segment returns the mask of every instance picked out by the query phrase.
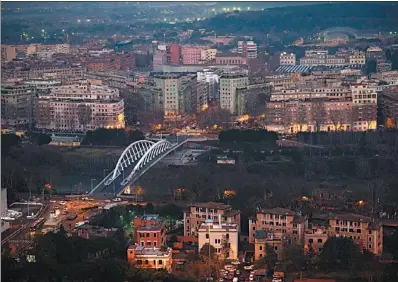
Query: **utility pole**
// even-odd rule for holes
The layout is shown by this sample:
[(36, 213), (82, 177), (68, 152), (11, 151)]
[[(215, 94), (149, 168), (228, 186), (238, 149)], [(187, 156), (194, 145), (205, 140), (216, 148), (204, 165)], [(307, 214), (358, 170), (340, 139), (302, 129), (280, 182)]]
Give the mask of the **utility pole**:
[(93, 181), (96, 181), (96, 179), (91, 179), (91, 188), (90, 193), (92, 193), (93, 189)]

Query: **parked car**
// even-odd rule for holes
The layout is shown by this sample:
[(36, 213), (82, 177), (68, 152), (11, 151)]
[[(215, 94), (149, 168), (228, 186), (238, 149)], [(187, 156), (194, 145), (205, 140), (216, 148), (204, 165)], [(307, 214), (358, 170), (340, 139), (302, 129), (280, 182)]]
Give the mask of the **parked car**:
[(254, 266), (255, 265), (246, 265), (248, 266), (244, 266), (244, 270), (253, 270)]
[(249, 281), (254, 281), (254, 275), (252, 274), (250, 274), (249, 279)]

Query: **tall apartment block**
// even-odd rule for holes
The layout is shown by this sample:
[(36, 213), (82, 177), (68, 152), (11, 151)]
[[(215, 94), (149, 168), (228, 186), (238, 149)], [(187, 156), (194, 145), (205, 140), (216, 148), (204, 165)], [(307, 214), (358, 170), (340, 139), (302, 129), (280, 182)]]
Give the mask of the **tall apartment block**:
[(238, 111), (237, 104), (238, 106), (237, 99), (237, 89), (246, 87), (248, 84), (248, 76), (245, 74), (223, 74), (220, 78), (220, 84), (219, 88), (220, 96), (219, 94), (220, 100), (220, 107), (224, 109), (229, 110), (231, 114), (236, 114)]
[(180, 118), (183, 111), (183, 96), (181, 90), (181, 84), (183, 75), (179, 74), (159, 74), (154, 77), (155, 86), (154, 109), (159, 112), (163, 113), (165, 119), (175, 119)]

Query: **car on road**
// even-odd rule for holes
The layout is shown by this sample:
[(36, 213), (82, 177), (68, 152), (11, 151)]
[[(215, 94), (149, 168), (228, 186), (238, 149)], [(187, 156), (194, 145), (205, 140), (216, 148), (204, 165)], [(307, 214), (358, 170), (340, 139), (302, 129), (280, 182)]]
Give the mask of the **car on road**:
[(252, 274), (250, 274), (249, 279), (249, 281), (254, 281), (254, 275)]
[(60, 201), (60, 205), (65, 205), (66, 204), (65, 201)]
[(246, 270), (253, 270), (254, 269), (254, 265), (248, 265), (243, 267), (245, 271)]

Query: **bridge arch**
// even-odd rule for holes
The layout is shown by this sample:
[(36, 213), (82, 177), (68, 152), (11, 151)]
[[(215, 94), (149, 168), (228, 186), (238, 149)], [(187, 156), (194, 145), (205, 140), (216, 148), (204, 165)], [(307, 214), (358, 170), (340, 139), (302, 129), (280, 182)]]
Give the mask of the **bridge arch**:
[(348, 27), (334, 27), (322, 31), (322, 33), (325, 37), (328, 36), (329, 33), (340, 33), (345, 34), (351, 37), (358, 38), (358, 31), (352, 28)]
[(119, 158), (114, 170), (111, 178), (107, 181), (108, 185), (120, 175), (124, 170), (126, 168), (133, 163), (141, 158), (155, 143), (155, 142), (147, 140), (139, 140), (129, 145), (123, 152)]
[(128, 177), (123, 180), (122, 185), (124, 185), (128, 183), (134, 174), (148, 163), (154, 159), (161, 154), (167, 151), (173, 147), (173, 145), (168, 141), (164, 139), (160, 141), (153, 144), (145, 153), (140, 159), (133, 169)]

